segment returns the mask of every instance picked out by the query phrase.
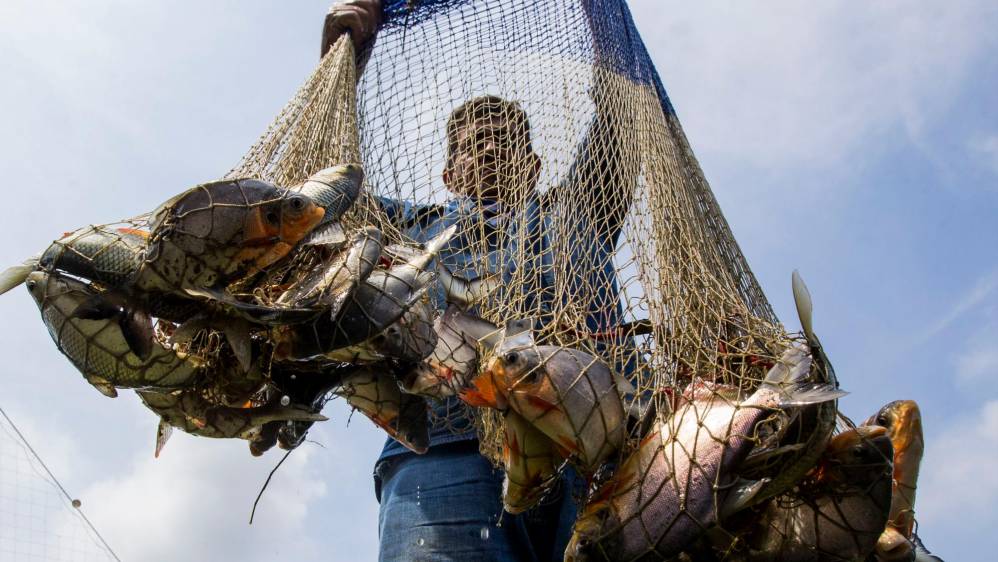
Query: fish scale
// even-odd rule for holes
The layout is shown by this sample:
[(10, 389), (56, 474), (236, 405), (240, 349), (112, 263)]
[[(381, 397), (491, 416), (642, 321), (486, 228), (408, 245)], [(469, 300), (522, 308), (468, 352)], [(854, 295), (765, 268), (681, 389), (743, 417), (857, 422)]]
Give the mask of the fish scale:
[(57, 274), (34, 272), (27, 279), (28, 288), (40, 309), (43, 320), (57, 346), (86, 378), (96, 377), (116, 387), (134, 388), (150, 386), (168, 388), (189, 385), (202, 374), (202, 365), (191, 357), (182, 355), (157, 343), (153, 344), (153, 352), (144, 361), (132, 353), (117, 323), (113, 319), (87, 320), (72, 317), (72, 313), (83, 303), (99, 293), (89, 285)]

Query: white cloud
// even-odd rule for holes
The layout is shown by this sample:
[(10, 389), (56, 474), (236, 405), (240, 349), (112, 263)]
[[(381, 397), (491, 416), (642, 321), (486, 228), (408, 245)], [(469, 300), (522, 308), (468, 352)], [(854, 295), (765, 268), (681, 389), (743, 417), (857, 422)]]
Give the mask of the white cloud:
[[(994, 506), (998, 499), (998, 472), (992, 468), (998, 464), (998, 399), (984, 403), (980, 410), (959, 419), (946, 429), (927, 441), (916, 506), (920, 525), (925, 529), (924, 534), (934, 537), (928, 546), (939, 545), (941, 541), (947, 541), (954, 545), (963, 538), (980, 537), (979, 532), (986, 529), (990, 532), (993, 522)], [(939, 550), (945, 557), (945, 549)]]
[(998, 379), (998, 349), (994, 348), (993, 338), (988, 344), (975, 348), (958, 358), (957, 365), (957, 373), (962, 382), (967, 383), (992, 382)]
[(253, 560), (262, 552), (280, 551), (281, 555), (290, 559), (314, 559), (314, 542), (307, 539), (287, 542), (286, 537), (296, 535), (317, 501), (325, 495), (326, 485), (309, 460), (314, 451), (307, 447), (295, 452), (282, 466), (260, 503), (254, 525), (246, 525), (252, 502), (275, 458), (250, 459), (244, 443), (228, 443), (175, 436), (159, 459), (153, 459), (148, 451), (142, 451), (129, 471), (96, 484), (79, 494), (91, 518), (123, 560)]
[(887, 129), (899, 127), (913, 137), (919, 136), (925, 125), (944, 113), (985, 48), (995, 42), (996, 12), (982, 3), (967, 0), (934, 5), (921, 3), (916, 10), (910, 3), (900, 1), (871, 3), (859, 9), (849, 3), (751, 2), (727, 3), (669, 3), (673, 9), (663, 9), (657, 2), (633, 3), (636, 21), (696, 149), (767, 170), (838, 162), (855, 154)]
[(946, 313), (928, 328), (914, 343), (915, 345), (923, 343), (947, 329), (957, 320), (967, 313), (975, 309), (982, 303), (986, 301), (998, 286), (998, 270), (994, 270), (978, 278), (974, 286), (955, 302)]

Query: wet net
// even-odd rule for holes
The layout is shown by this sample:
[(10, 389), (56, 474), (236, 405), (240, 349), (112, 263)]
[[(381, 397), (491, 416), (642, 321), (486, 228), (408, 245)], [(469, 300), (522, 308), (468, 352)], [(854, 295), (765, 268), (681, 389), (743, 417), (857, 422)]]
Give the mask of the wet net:
[[(112, 396), (116, 386), (138, 387), (144, 403), (161, 417), (159, 451), (173, 426), (203, 436), (247, 438), (255, 455), (274, 445), (295, 448), (329, 396), (340, 396), (412, 451), (425, 452), (435, 432), (476, 432), (482, 453), (505, 470), (504, 506), (519, 513), (539, 504), (569, 464), (588, 482), (567, 558), (767, 557), (799, 552), (855, 559), (869, 554), (890, 508), (891, 443), (880, 433), (837, 426), (835, 376), (810, 327), (810, 299), (800, 281), (793, 286), (805, 335), (790, 334), (779, 324), (729, 230), (623, 0), (387, 1), (376, 40), (356, 52), (348, 37), (339, 41), (225, 181), (199, 186), (122, 228), (97, 227), (54, 244), (46, 271), (73, 275), (28, 279), (54, 339), (96, 388)], [(127, 329), (143, 320), (119, 305), (117, 325), (80, 323), (80, 308), (94, 321), (104, 317), (100, 307), (82, 306), (109, 289), (126, 292), (157, 320), (152, 349)]]

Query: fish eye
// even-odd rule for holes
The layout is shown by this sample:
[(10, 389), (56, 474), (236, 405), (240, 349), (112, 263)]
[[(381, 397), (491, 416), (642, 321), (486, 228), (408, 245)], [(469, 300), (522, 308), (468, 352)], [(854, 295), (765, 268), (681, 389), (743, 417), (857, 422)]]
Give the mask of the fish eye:
[(291, 211), (297, 212), (301, 212), (305, 209), (306, 205), (306, 201), (301, 195), (295, 195), (288, 198), (287, 204)]
[(33, 290), (37, 284), (35, 280), (29, 280), (26, 282), (26, 286), (29, 290)]
[(889, 420), (885, 414), (879, 414), (876, 418), (876, 424), (885, 427), (889, 427)]
[(519, 354), (516, 352), (507, 352), (503, 357), (503, 361), (508, 364), (512, 364), (516, 363), (519, 359)]

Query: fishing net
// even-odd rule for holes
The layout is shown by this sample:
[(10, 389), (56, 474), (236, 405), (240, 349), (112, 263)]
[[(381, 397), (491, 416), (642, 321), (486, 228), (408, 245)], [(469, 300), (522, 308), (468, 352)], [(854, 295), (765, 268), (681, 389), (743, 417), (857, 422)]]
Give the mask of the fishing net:
[[(472, 387), (492, 393), (466, 402), (486, 408), (467, 408), (451, 398), (435, 408), (434, 423), (466, 431), (465, 416), (474, 417), (483, 454), (509, 470), (517, 509), (531, 486), (543, 488), (566, 458), (594, 477), (588, 512), (600, 511), (589, 539), (602, 543), (629, 532), (629, 558), (669, 551), (673, 527), (692, 526), (700, 530), (717, 524), (720, 507), (738, 476), (766, 483), (756, 502), (784, 493), (814, 466), (835, 425), (835, 404), (768, 413), (737, 431), (735, 406), (748, 399), (794, 340), (780, 326), (735, 241), (698, 164), (623, 0), (509, 1), (431, 0), (415, 2), (388, 1), (376, 40), (356, 56), (363, 72), (353, 74), (354, 51), (345, 39), (332, 49), (271, 127), (229, 176), (258, 176), (282, 185), (295, 185), (320, 168), (358, 160), (365, 171), (365, 193), (343, 221), (357, 227), (373, 225), (385, 236), (385, 246), (426, 244), (448, 226), (457, 229), (437, 255), (437, 264), (467, 293), (457, 299), (443, 282), (427, 290), (438, 317), (449, 301), (496, 326), (498, 332), (512, 319), (529, 319), (529, 336), (500, 335), (501, 344), (479, 345), (475, 366), (492, 378)], [(649, 525), (634, 509), (617, 507), (623, 497), (637, 506), (663, 501), (672, 493), (681, 508), (667, 520)], [(702, 427), (710, 436), (683, 443), (680, 424)], [(683, 502), (693, 479), (709, 483), (699, 497)], [(545, 422), (551, 409), (567, 413), (561, 425)], [(811, 378), (829, 380), (829, 374), (816, 364)], [(527, 404), (526, 395), (543, 398), (544, 405)], [(517, 427), (502, 423), (514, 412)], [(532, 437), (527, 457), (522, 436)]]
[[(331, 389), (417, 453), (427, 446), (424, 396), (432, 399), (432, 425), (460, 433), (473, 424), (484, 455), (507, 470), (505, 505), (516, 512), (537, 504), (569, 463), (589, 481), (570, 553), (628, 559), (671, 556), (697, 548), (742, 553), (761, 532), (727, 516), (809, 502), (787, 493), (812, 475), (836, 426), (835, 400), (783, 404), (773, 385), (791, 382), (836, 383), (814, 335), (794, 336), (781, 327), (741, 253), (694, 156), (623, 0), (547, 1), (424, 0), (387, 2), (377, 39), (356, 54), (347, 36), (338, 42), (227, 179), (246, 198), (242, 177), (260, 179), (314, 195), (315, 175), (335, 165), (343, 176), (364, 168), (364, 190), (336, 224), (336, 243), (299, 246), (285, 259), (256, 261), (258, 271), (208, 297), (217, 305), (259, 322), (266, 307), (269, 321), (241, 351), (232, 329), (203, 331), (179, 350), (198, 360), (197, 371), (174, 388), (148, 388), (142, 400), (169, 424), (201, 435), (250, 438), (257, 454), (278, 440), (292, 448), (314, 417), (275, 417), (267, 406), (304, 404), (317, 412)], [(137, 222), (150, 246), (172, 234), (156, 227), (188, 219), (177, 202)], [(327, 306), (318, 318), (302, 321), (287, 303), (313, 299)], [(259, 205), (220, 204), (204, 189), (209, 201), (195, 211), (214, 214), (232, 206), (250, 215)], [(88, 263), (81, 269), (91, 281), (114, 284), (113, 274)], [(179, 321), (158, 327), (157, 338), (165, 343), (181, 328)], [(136, 348), (113, 332), (120, 357), (131, 357)], [(803, 317), (809, 315), (805, 290), (794, 288)], [(142, 268), (157, 255), (144, 249)], [(117, 230), (114, 247), (128, 250)], [(176, 293), (177, 283), (157, 290)]]

